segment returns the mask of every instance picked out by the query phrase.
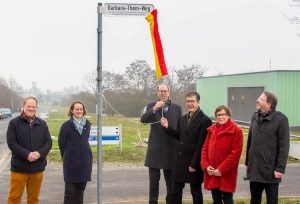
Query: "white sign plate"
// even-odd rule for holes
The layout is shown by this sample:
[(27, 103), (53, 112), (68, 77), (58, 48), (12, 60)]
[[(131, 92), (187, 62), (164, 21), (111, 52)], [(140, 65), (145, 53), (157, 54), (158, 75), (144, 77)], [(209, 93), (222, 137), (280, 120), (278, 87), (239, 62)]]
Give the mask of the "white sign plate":
[(130, 16), (146, 16), (151, 12), (154, 10), (154, 5), (150, 4), (131, 4), (123, 3), (125, 4), (119, 3), (105, 3), (104, 6), (104, 15), (108, 15), (113, 16), (117, 15)]

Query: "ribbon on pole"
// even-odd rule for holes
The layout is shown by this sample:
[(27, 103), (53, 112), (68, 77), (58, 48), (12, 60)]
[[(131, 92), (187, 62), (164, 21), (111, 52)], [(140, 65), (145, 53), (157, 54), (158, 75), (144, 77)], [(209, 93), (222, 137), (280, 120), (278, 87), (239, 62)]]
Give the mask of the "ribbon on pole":
[(163, 49), (160, 36), (158, 29), (157, 13), (157, 9), (155, 9), (144, 18), (149, 22), (151, 35), (152, 39), (154, 53), (156, 70), (156, 77), (158, 81), (162, 76), (168, 75), (167, 67), (166, 66), (164, 56)]

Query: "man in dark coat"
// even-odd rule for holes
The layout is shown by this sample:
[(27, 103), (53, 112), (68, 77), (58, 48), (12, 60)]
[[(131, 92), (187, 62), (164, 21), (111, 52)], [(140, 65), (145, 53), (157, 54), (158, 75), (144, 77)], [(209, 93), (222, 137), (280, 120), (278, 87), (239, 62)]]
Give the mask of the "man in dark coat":
[(210, 118), (206, 116), (200, 108), (200, 95), (196, 92), (191, 92), (186, 95), (186, 106), (189, 112), (181, 118), (180, 125), (179, 129), (175, 129), (169, 125), (169, 120), (166, 118), (162, 118), (161, 125), (166, 128), (166, 133), (175, 138), (179, 140), (177, 151), (177, 154), (172, 174), (173, 185), (172, 200), (172, 204), (182, 204), (182, 193), (186, 183), (190, 183), (190, 187), (193, 198), (193, 204), (203, 204), (203, 197), (202, 190), (201, 186), (203, 182), (203, 172), (201, 167), (200, 162), (202, 147), (205, 141), (207, 133), (206, 129), (212, 125), (212, 122)]
[(270, 92), (264, 91), (258, 99), (257, 102), (257, 106), (258, 112), (255, 112), (251, 119), (251, 123), (248, 136), (245, 165), (247, 166), (247, 177), (250, 181), (251, 204), (260, 204), (263, 190), (265, 190), (268, 204), (278, 204), (278, 189), (282, 176), (284, 175), (289, 151), (289, 129), (288, 118), (283, 114), (275, 110), (277, 103), (277, 98), (275, 94)]
[(17, 203), (21, 203), (22, 196), (26, 185), (27, 194), (26, 203), (36, 204), (39, 203), (39, 195), (42, 183), (44, 170), (47, 165), (46, 157), (52, 147), (52, 140), (46, 122), (36, 117), (36, 111), (38, 103), (34, 97), (29, 97), (24, 100), (21, 114), (9, 122), (7, 133), (7, 144), (12, 153), (11, 162), (10, 188), (7, 204)]
[(179, 127), (179, 122), (182, 115), (182, 110), (180, 106), (176, 104), (171, 102), (169, 98), (170, 95), (169, 88), (166, 84), (160, 84), (157, 88), (158, 101), (148, 104), (146, 111), (142, 116), (140, 121), (143, 123), (149, 123), (151, 124), (148, 142), (148, 147), (145, 162), (145, 166), (149, 168), (149, 204), (158, 204), (159, 190), (160, 170), (163, 169), (164, 176), (167, 188), (166, 203), (169, 204), (171, 203), (172, 186), (172, 181), (171, 177), (172, 169), (175, 159), (176, 154), (177, 140), (168, 136), (165, 132), (163, 127), (161, 126), (160, 121), (162, 117), (166, 117), (169, 120), (170, 126), (176, 129)]

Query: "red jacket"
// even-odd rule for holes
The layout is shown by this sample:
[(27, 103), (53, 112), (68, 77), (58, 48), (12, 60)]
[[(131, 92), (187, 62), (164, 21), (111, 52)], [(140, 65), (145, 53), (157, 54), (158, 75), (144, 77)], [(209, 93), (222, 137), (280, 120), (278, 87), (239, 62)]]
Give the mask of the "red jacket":
[[(237, 178), (239, 161), (242, 151), (243, 143), (243, 135), (242, 128), (238, 127), (236, 123), (232, 121), (226, 129), (219, 132), (215, 136), (215, 129), (216, 124), (211, 126), (206, 130), (208, 131), (206, 140), (202, 149), (201, 166), (204, 172), (204, 189), (210, 190), (217, 187), (220, 191), (234, 193), (236, 189)], [(214, 168), (219, 170), (222, 174), (220, 177), (208, 175), (206, 168), (211, 165)]]

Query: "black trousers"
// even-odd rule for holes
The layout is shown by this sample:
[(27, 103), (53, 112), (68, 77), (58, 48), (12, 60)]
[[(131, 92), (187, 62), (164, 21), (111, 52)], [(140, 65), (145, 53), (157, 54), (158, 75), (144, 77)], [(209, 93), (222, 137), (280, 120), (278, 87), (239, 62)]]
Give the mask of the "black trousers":
[(279, 183), (274, 184), (262, 183), (254, 182), (250, 182), (250, 186), (251, 200), (250, 204), (261, 204), (261, 202), (263, 190), (265, 190), (266, 194), (266, 196), (267, 204), (278, 204), (278, 191)]
[[(161, 170), (159, 169), (153, 168), (149, 168), (149, 187), (150, 185), (149, 192), (149, 204), (158, 204), (159, 190), (159, 183), (161, 174)], [(169, 170), (163, 169), (164, 176), (166, 184), (167, 190), (166, 200), (166, 204), (171, 204), (172, 188), (172, 181), (171, 176), (172, 170)]]
[(82, 183), (71, 183), (65, 182), (65, 187), (64, 200), (64, 204), (83, 204), (84, 192), (87, 183), (86, 182)]
[[(173, 181), (172, 201), (171, 203), (174, 204), (181, 204), (182, 202), (183, 188), (185, 187), (185, 183), (182, 183)], [(200, 183), (190, 183), (190, 188), (193, 199), (193, 204), (203, 204), (203, 197), (201, 185), (203, 185)]]
[(213, 200), (213, 204), (234, 204), (233, 197), (233, 193), (230, 193), (221, 191), (217, 188), (211, 190)]

